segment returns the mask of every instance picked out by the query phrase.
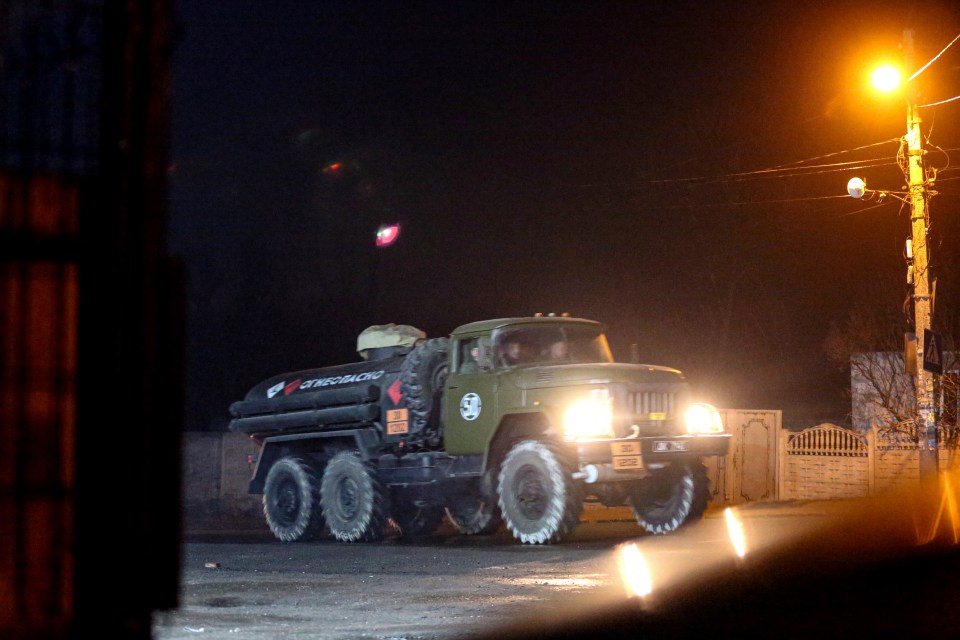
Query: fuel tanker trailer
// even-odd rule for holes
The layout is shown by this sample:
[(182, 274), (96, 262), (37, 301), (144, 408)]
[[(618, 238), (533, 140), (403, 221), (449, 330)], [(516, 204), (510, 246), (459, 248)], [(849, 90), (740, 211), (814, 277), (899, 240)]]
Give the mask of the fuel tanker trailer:
[(447, 337), (431, 338), (410, 325), (373, 325), (357, 339), (358, 362), (275, 375), (254, 386), (241, 401), (232, 403), (230, 429), (250, 436), (260, 448), (249, 485), (249, 493), (262, 494), (265, 519), (278, 540), (293, 542), (329, 535), (344, 542), (373, 541), (394, 530), (409, 538), (434, 533), (445, 517), (463, 534), (489, 534), (503, 525), (522, 543), (536, 544), (558, 542), (578, 524), (585, 499), (596, 499), (608, 506), (629, 505), (639, 525), (650, 534), (667, 534), (703, 515), (710, 494), (703, 457), (727, 454), (729, 440), (715, 407), (693, 401), (682, 372), (665, 366), (614, 362), (600, 322), (553, 315), (479, 321), (460, 326)]

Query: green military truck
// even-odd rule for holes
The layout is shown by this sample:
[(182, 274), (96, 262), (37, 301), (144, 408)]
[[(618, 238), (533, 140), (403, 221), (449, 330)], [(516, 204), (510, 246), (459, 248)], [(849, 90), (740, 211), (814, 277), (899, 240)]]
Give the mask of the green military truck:
[(358, 337), (359, 362), (274, 376), (253, 387), (243, 400), (231, 404), (231, 430), (248, 435), (260, 446), (248, 491), (262, 495), (265, 520), (279, 541), (300, 541), (327, 535), (345, 542), (377, 540), (392, 530), (409, 537), (435, 533), (445, 517), (463, 534), (490, 534), (503, 525), (523, 544), (557, 543), (579, 523), (585, 499), (611, 506), (629, 505), (639, 525), (650, 534), (666, 534), (703, 515), (710, 497), (704, 457), (725, 455), (730, 443), (715, 407), (694, 401), (681, 371), (663, 366), (614, 362), (600, 322), (557, 315), (483, 320), (460, 326), (447, 337), (430, 339), (412, 326), (391, 324), (372, 327)]

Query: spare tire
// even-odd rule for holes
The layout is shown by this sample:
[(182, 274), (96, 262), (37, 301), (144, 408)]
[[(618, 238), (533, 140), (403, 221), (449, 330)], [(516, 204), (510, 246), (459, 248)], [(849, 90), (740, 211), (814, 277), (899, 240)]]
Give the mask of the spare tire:
[(438, 430), (439, 420), (440, 396), (448, 373), (447, 355), (450, 341), (446, 338), (433, 338), (425, 341), (416, 346), (406, 357), (401, 365), (400, 376), (400, 389), (409, 411), (410, 433), (425, 433), (428, 437)]

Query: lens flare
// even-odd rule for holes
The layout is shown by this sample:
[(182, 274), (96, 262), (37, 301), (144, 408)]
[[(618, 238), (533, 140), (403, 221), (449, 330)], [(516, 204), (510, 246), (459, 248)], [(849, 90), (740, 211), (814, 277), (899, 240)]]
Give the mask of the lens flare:
[(917, 540), (919, 545), (925, 545), (941, 537), (949, 538), (954, 545), (960, 544), (960, 508), (957, 495), (958, 490), (952, 473), (946, 473), (940, 478), (939, 495), (939, 503), (931, 520), (928, 531), (922, 534), (918, 530)]
[(400, 226), (397, 222), (393, 224), (383, 225), (378, 229), (376, 236), (376, 247), (385, 247), (394, 243), (397, 239), (400, 233)]
[(728, 507), (724, 512), (725, 519), (729, 538), (736, 554), (741, 558), (745, 557), (747, 550), (746, 539), (743, 524), (732, 508)]
[(653, 592), (652, 578), (649, 568), (641, 552), (635, 543), (631, 543), (621, 546), (619, 562), (620, 571), (629, 597), (638, 597), (642, 598)]

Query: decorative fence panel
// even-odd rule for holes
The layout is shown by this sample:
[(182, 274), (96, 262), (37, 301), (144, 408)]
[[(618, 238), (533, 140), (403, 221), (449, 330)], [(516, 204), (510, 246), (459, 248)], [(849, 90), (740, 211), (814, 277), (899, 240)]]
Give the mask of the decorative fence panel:
[[(795, 433), (781, 432), (780, 456), (779, 500), (806, 499), (854, 498), (912, 487), (920, 481), (919, 448), (914, 438), (904, 430), (878, 429), (862, 434), (828, 423)], [(941, 470), (960, 467), (960, 455), (955, 438), (948, 438), (943, 432), (940, 437), (939, 466)]]
[(874, 469), (874, 484), (871, 493), (881, 493), (887, 491), (908, 488), (919, 482), (919, 446), (913, 437), (902, 431), (882, 429), (872, 431), (869, 435), (873, 447)]
[(866, 437), (846, 429), (830, 424), (825, 424), (796, 433), (783, 432), (781, 437), (779, 498), (783, 500), (796, 499), (819, 499), (863, 497), (869, 495), (871, 486), (869, 456), (869, 444)]

